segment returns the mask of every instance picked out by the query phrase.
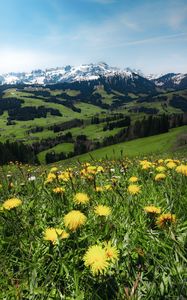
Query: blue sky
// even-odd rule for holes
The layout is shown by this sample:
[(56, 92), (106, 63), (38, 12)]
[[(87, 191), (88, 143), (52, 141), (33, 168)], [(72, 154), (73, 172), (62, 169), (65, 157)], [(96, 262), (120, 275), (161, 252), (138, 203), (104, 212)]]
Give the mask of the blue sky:
[(0, 73), (15, 71), (26, 71), (38, 68), (47, 68), (71, 64), (75, 65), (94, 62), (104, 61), (113, 66), (126, 67), (140, 69), (145, 73), (187, 72), (187, 0), (82, 0), (0, 0), (1, 15), (0, 20)]

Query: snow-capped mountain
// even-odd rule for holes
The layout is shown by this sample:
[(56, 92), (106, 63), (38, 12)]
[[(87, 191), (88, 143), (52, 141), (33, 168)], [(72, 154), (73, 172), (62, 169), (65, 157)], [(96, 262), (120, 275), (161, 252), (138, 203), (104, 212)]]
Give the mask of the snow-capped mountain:
[(144, 90), (147, 88), (151, 91), (157, 87), (172, 89), (187, 88), (187, 74), (176, 73), (160, 74), (155, 75), (151, 74), (146, 76), (139, 70), (132, 69), (128, 68), (121, 69), (116, 67), (112, 67), (107, 64), (103, 62), (101, 62), (97, 64), (86, 64), (78, 66), (72, 66), (68, 65), (64, 67), (53, 68), (44, 70), (35, 70), (29, 73), (24, 72), (20, 73), (9, 73), (0, 75), (0, 85), (33, 84), (41, 85), (50, 84), (54, 84), (66, 82), (69, 83), (83, 81), (99, 80), (102, 78), (112, 81), (114, 79), (119, 81), (123, 81), (129, 86), (135, 86), (135, 91), (138, 84), (139, 87), (142, 85)]
[(151, 78), (153, 79), (149, 78), (155, 83), (155, 85), (162, 88), (173, 89), (180, 89), (187, 88), (187, 74), (177, 73), (170, 73), (163, 75), (159, 77)]
[(102, 61), (101, 63), (95, 64), (88, 64), (82, 65), (75, 67), (70, 65), (63, 67), (59, 68), (47, 69), (45, 71), (41, 70), (36, 70), (29, 73), (12, 73), (4, 74), (0, 75), (0, 83), (3, 84), (21, 84), (19, 83), (26, 84), (52, 84), (64, 82), (71, 82), (89, 80), (96, 80), (102, 77), (107, 77), (120, 76), (129, 79), (129, 78), (133, 79), (136, 75), (140, 75), (140, 71), (132, 70), (130, 68), (122, 69), (115, 67), (111, 67)]
[(158, 74), (150, 74), (143, 76), (149, 80), (154, 80), (159, 78), (165, 75), (162, 73)]

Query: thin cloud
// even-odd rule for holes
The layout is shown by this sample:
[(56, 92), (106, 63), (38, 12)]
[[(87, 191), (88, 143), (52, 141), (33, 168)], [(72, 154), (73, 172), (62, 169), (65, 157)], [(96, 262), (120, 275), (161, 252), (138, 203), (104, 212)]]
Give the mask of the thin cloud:
[(126, 42), (121, 43), (120, 45), (118, 44), (117, 46), (123, 45), (126, 46), (137, 45), (141, 44), (154, 43), (166, 41), (174, 41), (179, 38), (184, 37), (184, 39), (185, 41), (187, 37), (187, 33), (180, 33), (178, 34), (174, 34), (168, 35), (158, 36), (151, 38), (144, 39), (132, 41)]

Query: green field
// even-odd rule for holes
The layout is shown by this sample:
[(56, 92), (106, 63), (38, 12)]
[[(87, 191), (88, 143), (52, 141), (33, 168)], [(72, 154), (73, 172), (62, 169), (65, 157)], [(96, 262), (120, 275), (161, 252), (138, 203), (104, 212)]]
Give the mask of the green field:
[(58, 144), (58, 145), (47, 150), (40, 152), (38, 155), (39, 162), (42, 164), (45, 164), (45, 155), (50, 152), (60, 153), (62, 152), (66, 154), (73, 151), (73, 144), (71, 143), (61, 143), (63, 144)]
[[(9, 89), (5, 91), (3, 98), (7, 98), (14, 97), (24, 100), (22, 107), (33, 106), (37, 107), (42, 106), (48, 108), (52, 107), (57, 109), (61, 112), (62, 116), (52, 116), (48, 113), (47, 118), (37, 118), (33, 120), (29, 121), (15, 121), (15, 125), (7, 126), (6, 124), (8, 115), (6, 111), (1, 117), (0, 122), (1, 133), (0, 131), (0, 141), (4, 141), (8, 139), (14, 140), (21, 139), (26, 140), (24, 141), (29, 142), (29, 139), (33, 141), (36, 136), (36, 141), (44, 136), (47, 138), (53, 136), (53, 132), (48, 130), (47, 128), (49, 125), (56, 124), (68, 121), (77, 118), (85, 120), (88, 120), (95, 115), (103, 117), (115, 112), (120, 113), (120, 112), (131, 116), (132, 122), (140, 118), (142, 118), (147, 115), (144, 113), (129, 113), (128, 110), (133, 108), (137, 106), (136, 100), (138, 99), (138, 95), (133, 94), (129, 92), (129, 97), (131, 97), (131, 101), (116, 109), (111, 112), (98, 106), (93, 105), (89, 103), (84, 103), (80, 101), (75, 104), (75, 107), (82, 109), (80, 114), (67, 107), (66, 106), (54, 103), (48, 103), (41, 99), (36, 99), (34, 95), (26, 90), (22, 91), (18, 91), (15, 89)], [(167, 109), (163, 109), (163, 102), (145, 103), (141, 104), (137, 104), (140, 106), (144, 106), (146, 108), (155, 108), (159, 110), (159, 113), (181, 113), (182, 111), (169, 105), (168, 104)], [(112, 96), (122, 96), (124, 95), (114, 90), (110, 95), (106, 93), (102, 86), (99, 86), (95, 92), (99, 93), (102, 97), (103, 104), (104, 103), (112, 104), (113, 100)], [(78, 95), (79, 91), (69, 90), (57, 90), (55, 91), (50, 91), (51, 95), (58, 95), (63, 92), (67, 93), (67, 95), (74, 96)], [(44, 130), (43, 135), (39, 135), (35, 134), (28, 136), (27, 131), (37, 126), (42, 126)], [(88, 131), (88, 137), (96, 131), (93, 125), (93, 130), (92, 132), (91, 127), (86, 130), (82, 130), (82, 134), (87, 134)], [(186, 97), (186, 90), (180, 91), (176, 94)], [(176, 93), (172, 92), (164, 94), (168, 96), (168, 102), (172, 95)], [(102, 138), (99, 134), (98, 139)], [(46, 98), (41, 96), (39, 97), (44, 99)]]
[[(46, 167), (34, 167), (18, 164), (11, 164), (0, 169), (0, 257), (1, 264), (0, 291), (0, 299), (15, 300), (24, 300), (28, 299), (39, 300), (126, 300), (187, 299), (187, 293), (186, 281), (187, 275), (187, 262), (186, 249), (187, 227), (186, 215), (187, 207), (187, 161), (180, 157), (172, 160), (168, 155), (166, 160), (162, 155), (154, 157), (146, 155), (147, 160), (142, 161), (138, 158), (129, 159), (122, 157), (118, 160), (96, 160), (91, 164), (71, 164), (71, 169), (56, 165), (50, 170)], [(157, 142), (165, 148), (162, 137), (157, 137)], [(171, 140), (177, 133), (178, 129), (170, 133)], [(148, 143), (153, 143), (155, 137), (146, 139)], [(140, 147), (140, 141), (135, 141), (136, 145)], [(154, 144), (152, 150), (157, 149)]]
[[(126, 116), (130, 116), (132, 124), (144, 118), (148, 118), (151, 114), (144, 112), (136, 112), (132, 110), (138, 107), (146, 109), (158, 109), (157, 115), (167, 114), (170, 115), (174, 113), (177, 114), (184, 112), (179, 108), (174, 107), (169, 103), (175, 95), (181, 96), (187, 100), (187, 90), (171, 92), (166, 92), (153, 97), (154, 102), (138, 102), (139, 98), (149, 96), (145, 94), (123, 93), (113, 90), (109, 93), (105, 90), (103, 86), (97, 86), (93, 92), (93, 96), (96, 94), (101, 96), (102, 103), (96, 103), (92, 104), (85, 99), (81, 102), (81, 97), (76, 100), (71, 99), (74, 109), (65, 104), (65, 94), (68, 97), (77, 97), (81, 92), (74, 90), (53, 90), (42, 88), (38, 89), (42, 92), (46, 92), (51, 96), (40, 95), (37, 97), (34, 93), (38, 91), (37, 89), (24, 88), (22, 91), (14, 88), (5, 90), (2, 99), (14, 98), (23, 100), (21, 107), (25, 108), (29, 106), (34, 107), (40, 107), (57, 109), (63, 116), (52, 115), (49, 111), (46, 117), (39, 118), (37, 117), (32, 120), (24, 121), (15, 120), (13, 124), (7, 125), (8, 117), (8, 111), (5, 110), (0, 119), (0, 142), (11, 141), (20, 141), (25, 143), (31, 145), (44, 139), (54, 139), (61, 135), (67, 134), (67, 132), (71, 132), (74, 142), (79, 135), (85, 135), (90, 141), (102, 143), (105, 138), (115, 135), (120, 132), (122, 128), (115, 128), (111, 130), (102, 130), (106, 124), (106, 121), (102, 121), (97, 124), (92, 124), (92, 118), (96, 117), (102, 120), (120, 113), (122, 113)], [(161, 152), (165, 145), (168, 151), (171, 144), (170, 140), (163, 145), (164, 141), (159, 143), (156, 136), (150, 147), (146, 142), (145, 147), (143, 140), (134, 142), (138, 145), (130, 147), (133, 142), (125, 143), (124, 150), (122, 144), (107, 148), (109, 150), (101, 149), (92, 154), (99, 157), (107, 155), (112, 156), (115, 148), (116, 155), (120, 156), (121, 150), (128, 155), (137, 155), (140, 153)], [(72, 121), (74, 119), (78, 119), (83, 120), (83, 125), (63, 130), (55, 133), (50, 126), (61, 124), (68, 121)], [(38, 155), (40, 161), (44, 163), (44, 155), (51, 149), (47, 149)], [(51, 97), (56, 97), (57, 101), (62, 101), (63, 104), (47, 102)], [(54, 147), (53, 151), (58, 151), (64, 147), (60, 145)], [(66, 147), (65, 153), (71, 152), (72, 147)], [(33, 132), (36, 127), (40, 127), (43, 131)], [(157, 100), (163, 96), (167, 97), (166, 101)], [(120, 97), (124, 98), (129, 96), (128, 100), (123, 102)], [(102, 107), (102, 104), (111, 106), (107, 109)], [(111, 108), (114, 103), (116, 103), (115, 108)], [(79, 108), (81, 112), (74, 111)], [(89, 153), (84, 157), (89, 157)], [(171, 141), (172, 139), (172, 130), (171, 132)], [(50, 145), (52, 148), (54, 145)]]
[(114, 145), (106, 147), (81, 155), (74, 157), (69, 160), (65, 160), (64, 163), (67, 163), (77, 161), (81, 161), (81, 162), (90, 160), (95, 159), (97, 160), (102, 159), (119, 159), (125, 156), (129, 157), (133, 157), (153, 154), (154, 155), (161, 155), (159, 154), (171, 155), (174, 151), (184, 153), (182, 154), (187, 155), (187, 146), (178, 147), (176, 146), (177, 140), (183, 134), (187, 135), (187, 126), (184, 126), (173, 129), (171, 129), (169, 133), (166, 133), (154, 136), (143, 138), (121, 143)]

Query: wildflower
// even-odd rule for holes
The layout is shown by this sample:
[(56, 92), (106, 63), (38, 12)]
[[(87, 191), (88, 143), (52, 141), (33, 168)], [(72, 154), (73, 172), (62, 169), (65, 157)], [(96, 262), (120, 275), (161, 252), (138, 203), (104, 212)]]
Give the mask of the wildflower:
[(65, 226), (69, 228), (70, 230), (74, 231), (81, 226), (84, 225), (87, 219), (85, 215), (81, 212), (77, 210), (73, 210), (69, 212), (69, 213), (64, 216), (64, 220)]
[(65, 192), (65, 189), (62, 187), (57, 187), (53, 189), (53, 192), (57, 194), (61, 194)]
[(156, 169), (157, 172), (163, 172), (167, 169), (163, 166), (158, 166)]
[(84, 204), (88, 203), (90, 199), (86, 193), (77, 193), (74, 197), (74, 202), (76, 202), (78, 204)]
[(174, 161), (171, 159), (165, 159), (164, 163), (165, 161), (165, 163), (172, 162)]
[(36, 179), (36, 177), (34, 176), (30, 176), (29, 178), (28, 176), (28, 181), (35, 181)]
[(141, 162), (140, 160), (140, 164), (143, 170), (147, 170), (147, 169), (151, 168), (152, 164), (152, 163), (146, 160), (142, 160)]
[(98, 186), (95, 188), (96, 192), (100, 192), (104, 191), (104, 188), (102, 186)]
[(22, 203), (22, 201), (20, 199), (16, 198), (11, 198), (7, 200), (2, 204), (2, 208), (8, 210), (9, 210), (16, 207), (20, 206)]
[(155, 181), (160, 181), (166, 178), (166, 175), (164, 173), (160, 173), (155, 176)]
[(61, 239), (65, 239), (69, 237), (69, 233), (68, 233), (65, 231), (61, 229), (57, 228), (47, 228), (44, 233), (44, 240), (46, 240), (50, 241), (54, 244), (56, 243), (58, 238)]
[(97, 172), (104, 172), (104, 168), (102, 166), (98, 166), (97, 168)]
[(72, 172), (70, 171), (66, 171), (62, 172), (62, 173), (58, 175), (58, 179), (63, 181), (66, 182), (71, 178), (72, 178)]
[(172, 169), (176, 167), (176, 163), (172, 161), (171, 161), (169, 162), (168, 162), (166, 166), (168, 167), (166, 168)]
[(128, 188), (128, 192), (133, 195), (135, 195), (139, 193), (140, 193), (141, 188), (140, 187), (140, 186), (133, 184), (131, 185), (129, 185)]
[(180, 165), (176, 167), (176, 171), (177, 173), (181, 173), (183, 175), (187, 176), (187, 165)]
[(129, 178), (129, 182), (134, 183), (138, 181), (138, 178), (135, 176), (133, 176)]
[(101, 205), (99, 205), (94, 208), (96, 214), (100, 216), (109, 216), (111, 213), (111, 208), (107, 206)]
[(104, 248), (107, 258), (112, 261), (117, 260), (119, 255), (119, 251), (118, 251), (116, 246), (112, 246), (110, 240), (109, 242), (104, 244)]
[(57, 172), (58, 168), (56, 167), (52, 167), (50, 171), (50, 173), (52, 173)]
[(87, 167), (86, 171), (88, 174), (92, 174), (92, 175), (96, 174), (97, 170), (97, 167), (95, 166), (91, 166), (91, 165)]
[(160, 164), (161, 164), (165, 161), (163, 159), (159, 159), (158, 162)]
[(175, 215), (170, 213), (165, 213), (167, 214), (163, 214), (158, 217), (157, 220), (156, 224), (161, 227), (164, 227), (168, 225), (172, 225), (171, 224), (176, 222), (176, 217)]
[(50, 183), (55, 179), (56, 179), (56, 175), (52, 173), (49, 173), (45, 182), (45, 184)]
[(108, 268), (109, 264), (107, 260), (107, 257), (105, 249), (101, 248), (103, 247), (99, 245), (95, 245), (90, 247), (89, 247), (85, 254), (83, 258), (85, 266), (91, 268), (91, 273), (92, 271), (93, 275), (98, 275), (99, 273), (103, 274), (106, 270)]
[(149, 214), (160, 214), (161, 210), (160, 208), (152, 205), (150, 206), (148, 206), (144, 207), (144, 211)]

